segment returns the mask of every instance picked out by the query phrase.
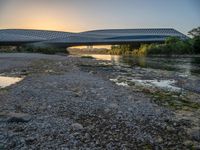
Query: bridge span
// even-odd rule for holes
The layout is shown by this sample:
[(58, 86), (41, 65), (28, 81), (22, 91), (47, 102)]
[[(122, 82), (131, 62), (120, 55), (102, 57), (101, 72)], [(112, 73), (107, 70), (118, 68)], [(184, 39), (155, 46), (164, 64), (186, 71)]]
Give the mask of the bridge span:
[(152, 29), (115, 29), (99, 30), (95, 30), (77, 33), (68, 32), (54, 31), (40, 30), (18, 29), (6, 29), (0, 30), (0, 45), (9, 46), (18, 46), (27, 44), (42, 45), (48, 46), (65, 47), (77, 46), (88, 45), (111, 45), (115, 44), (138, 43), (147, 43), (164, 42), (167, 37), (177, 37), (183, 40), (188, 39), (189, 38), (185, 35), (174, 29), (170, 28), (154, 28)]

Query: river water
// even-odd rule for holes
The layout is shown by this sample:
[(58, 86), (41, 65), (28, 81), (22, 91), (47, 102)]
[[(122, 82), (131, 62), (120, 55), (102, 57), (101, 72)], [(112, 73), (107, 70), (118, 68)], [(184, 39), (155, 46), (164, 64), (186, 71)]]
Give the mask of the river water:
[[(186, 57), (141, 57), (126, 56), (107, 55), (88, 54), (87, 56), (91, 56), (99, 60), (102, 60), (108, 62), (117, 67), (123, 68), (123, 73), (119, 75), (116, 79), (110, 79), (120, 85), (126, 86), (128, 82), (125, 81), (131, 82), (137, 83), (141, 85), (150, 86), (155, 86), (160, 88), (164, 88), (173, 90), (177, 90), (181, 88), (199, 93), (200, 91), (200, 57), (194, 57), (190, 56)], [(126, 72), (128, 73), (124, 73), (124, 69)], [(120, 84), (119, 82), (120, 79)]]
[(107, 60), (112, 62), (112, 64), (119, 65), (128, 65), (129, 67), (133, 67), (138, 66), (144, 68), (158, 69), (162, 70), (173, 71), (178, 72), (186, 76), (190, 76), (191, 75), (196, 76), (200, 76), (200, 57), (157, 57), (138, 57), (126, 56), (108, 55), (103, 55), (89, 54), (89, 56), (91, 56), (99, 60)]
[(4, 88), (11, 85), (21, 81), (23, 78), (13, 77), (1, 76), (0, 74), (0, 88)]

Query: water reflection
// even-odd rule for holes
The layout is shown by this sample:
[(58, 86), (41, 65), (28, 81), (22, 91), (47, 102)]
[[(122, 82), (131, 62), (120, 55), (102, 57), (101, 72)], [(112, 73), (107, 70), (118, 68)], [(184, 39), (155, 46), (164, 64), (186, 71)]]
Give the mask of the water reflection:
[(118, 63), (120, 58), (120, 56), (114, 55), (108, 55), (94, 54), (87, 54), (82, 56), (91, 56), (98, 60), (112, 61), (114, 63)]
[(10, 77), (0, 76), (0, 88), (4, 88), (11, 85), (16, 83), (22, 80), (23, 78), (14, 77)]
[(158, 69), (163, 70), (179, 72), (180, 73), (188, 76), (192, 75), (196, 76), (200, 76), (200, 57), (191, 57), (183, 58), (165, 57), (138, 57), (126, 56), (108, 55), (97, 55), (89, 54), (89, 56), (91, 56), (97, 59), (102, 60), (106, 60), (110, 61), (114, 64), (116, 64), (127, 65), (131, 67), (138, 66), (144, 68)]

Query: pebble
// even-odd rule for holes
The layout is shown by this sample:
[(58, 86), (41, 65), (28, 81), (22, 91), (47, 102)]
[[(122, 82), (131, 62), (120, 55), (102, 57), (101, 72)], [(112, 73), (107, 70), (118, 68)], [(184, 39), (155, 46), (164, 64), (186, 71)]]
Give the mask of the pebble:
[[(101, 72), (98, 67), (98, 77), (94, 74), (90, 75), (74, 63), (77, 63), (77, 58), (62, 58), (66, 60), (60, 61), (65, 64), (62, 68), (62, 74), (59, 74), (59, 67), (63, 65), (56, 59), (56, 63), (59, 62), (55, 68), (53, 61), (51, 66), (47, 64), (45, 68), (41, 63), (42, 71), (39, 67), (35, 73), (32, 67), (25, 69), (31, 74), (26, 79), (8, 89), (8, 92), (4, 93), (0, 92), (0, 111), (15, 112), (21, 111), (26, 113), (16, 114), (9, 117), (11, 122), (14, 121), (14, 123), (8, 123), (1, 120), (3, 118), (0, 113), (0, 148), (1, 150), (1, 143), (5, 143), (6, 148), (12, 147), (12, 149), (102, 149), (126, 149), (144, 149), (150, 148), (144, 144), (150, 143), (151, 149), (156, 149), (155, 145), (159, 143), (163, 149), (171, 149), (175, 148), (184, 149), (188, 148), (183, 144), (184, 140), (191, 140), (188, 144), (194, 144), (195, 148), (198, 138), (196, 132), (192, 133), (191, 138), (183, 133), (181, 134), (183, 128), (189, 128), (189, 127), (173, 123), (177, 121), (172, 120), (174, 115), (173, 110), (162, 107), (152, 102), (150, 97), (141, 92), (136, 92), (128, 88), (119, 87), (109, 82), (109, 77), (119, 75), (115, 72), (106, 72), (105, 76), (101, 76)], [(30, 121), (31, 116), (28, 114), (34, 114), (34, 119)], [(15, 105), (23, 106), (16, 110)], [(2, 61), (10, 62), (10, 58)], [(22, 65), (26, 64), (22, 58)], [(90, 69), (95, 71), (95, 66)], [(53, 54), (47, 57), (55, 57)], [(46, 68), (47, 73), (39, 73), (45, 71)], [(58, 74), (51, 74), (52, 71)], [(68, 67), (65, 71), (63, 67)], [(17, 71), (18, 66), (14, 67)], [(30, 58), (27, 62), (31, 62)], [(9, 63), (1, 63), (3, 65)], [(71, 90), (75, 88), (76, 90)]]
[(117, 109), (118, 107), (119, 106), (115, 103), (112, 103), (107, 106), (111, 109)]
[(191, 133), (191, 137), (192, 139), (197, 141), (200, 142), (200, 130), (193, 130)]
[(9, 113), (5, 116), (7, 116), (7, 122), (17, 122), (15, 123), (19, 122), (26, 123), (24, 122), (29, 122), (31, 120), (31, 116), (29, 114), (21, 113), (15, 113), (11, 112), (13, 113)]
[(81, 124), (77, 123), (73, 123), (71, 126), (74, 131), (81, 130), (83, 129), (83, 126)]

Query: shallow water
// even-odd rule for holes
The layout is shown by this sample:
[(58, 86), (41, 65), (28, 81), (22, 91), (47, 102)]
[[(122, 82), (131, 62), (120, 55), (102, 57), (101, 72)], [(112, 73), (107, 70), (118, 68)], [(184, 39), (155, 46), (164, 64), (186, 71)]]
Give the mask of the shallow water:
[(115, 79), (111, 79), (117, 84), (123, 86), (127, 86), (127, 80), (129, 83), (132, 82), (145, 86), (157, 87), (161, 89), (165, 88), (165, 89), (173, 91), (176, 91), (180, 89), (180, 85), (179, 87), (177, 86), (178, 82), (185, 82), (185, 80), (188, 82), (194, 82), (194, 89), (198, 91), (199, 91), (199, 89), (196, 84), (200, 82), (200, 57), (179, 57), (181, 58), (173, 57), (139, 57), (127, 56), (107, 55), (103, 55), (89, 54), (89, 56), (91, 56), (99, 60), (103, 60), (108, 61), (116, 67), (127, 71), (127, 73), (125, 73), (121, 72), (121, 75)]
[(89, 54), (89, 56), (91, 56), (99, 60), (108, 60), (112, 62), (113, 64), (118, 65), (127, 65), (130, 67), (138, 66), (144, 68), (158, 69), (162, 70), (173, 71), (178, 72), (182, 74), (182, 76), (188, 76), (192, 75), (196, 76), (200, 76), (200, 57), (186, 57), (182, 58), (168, 57), (140, 57), (126, 56), (108, 55), (103, 55)]
[(4, 88), (13, 84), (17, 84), (16, 83), (21, 81), (23, 78), (14, 77), (10, 77), (0, 76), (0, 88)]

